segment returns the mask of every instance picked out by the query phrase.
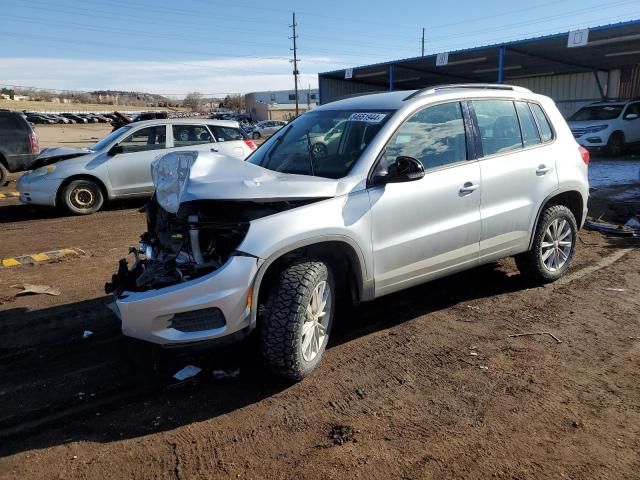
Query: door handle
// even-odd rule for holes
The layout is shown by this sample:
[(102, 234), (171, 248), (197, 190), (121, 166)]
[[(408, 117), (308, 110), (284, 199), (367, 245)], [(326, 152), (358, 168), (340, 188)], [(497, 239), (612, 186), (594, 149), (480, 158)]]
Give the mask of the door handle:
[(459, 193), (462, 195), (467, 195), (475, 191), (479, 186), (478, 184), (474, 184), (471, 182), (467, 182), (460, 188)]
[(540, 176), (544, 175), (551, 170), (551, 167), (547, 167), (546, 165), (542, 164), (540, 165), (539, 165), (536, 171), (536, 174)]
[(220, 152), (216, 149), (214, 148), (213, 148), (211, 148), (210, 151), (216, 153)]

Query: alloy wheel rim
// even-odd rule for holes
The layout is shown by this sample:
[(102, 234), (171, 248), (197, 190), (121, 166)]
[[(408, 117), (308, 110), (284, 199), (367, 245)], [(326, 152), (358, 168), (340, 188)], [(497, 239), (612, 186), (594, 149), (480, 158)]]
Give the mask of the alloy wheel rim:
[(84, 209), (89, 208), (93, 205), (94, 201), (94, 194), (92, 190), (86, 187), (78, 187), (73, 190), (71, 194), (71, 201), (75, 207)]
[(329, 311), (331, 307), (331, 292), (326, 281), (321, 281), (315, 287), (305, 311), (304, 322), (302, 328), (301, 347), (304, 360), (309, 362), (316, 358), (320, 351), (327, 335), (327, 326), (329, 319)]
[(555, 272), (561, 269), (565, 265), (569, 258), (573, 244), (573, 234), (569, 222), (564, 219), (555, 219), (549, 225), (542, 239), (540, 256), (545, 268), (551, 272)]

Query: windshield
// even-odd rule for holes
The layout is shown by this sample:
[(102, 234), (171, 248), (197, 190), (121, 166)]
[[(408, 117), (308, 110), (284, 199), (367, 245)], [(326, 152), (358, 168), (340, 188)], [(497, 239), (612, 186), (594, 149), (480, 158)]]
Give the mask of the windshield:
[(591, 106), (585, 107), (579, 110), (570, 117), (568, 121), (582, 121), (605, 120), (611, 120), (617, 118), (622, 111), (624, 105), (602, 105), (598, 106)]
[(102, 139), (89, 148), (94, 151), (99, 151), (105, 148), (117, 138), (131, 128), (131, 126), (124, 126), (114, 131), (107, 136)]
[(247, 161), (265, 168), (279, 172), (308, 175), (331, 178), (340, 178), (346, 175), (375, 136), (394, 112), (387, 110), (365, 111), (341, 110), (323, 110), (307, 112), (289, 124), (283, 127), (271, 138), (250, 156)]

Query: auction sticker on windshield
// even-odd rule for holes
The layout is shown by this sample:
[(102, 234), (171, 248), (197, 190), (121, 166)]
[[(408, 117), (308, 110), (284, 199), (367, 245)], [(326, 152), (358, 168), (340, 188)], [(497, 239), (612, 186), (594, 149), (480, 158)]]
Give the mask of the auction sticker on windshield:
[(350, 121), (354, 121), (372, 123), (379, 123), (385, 118), (387, 114), (383, 113), (372, 113), (362, 112), (360, 113), (352, 113), (348, 120)]

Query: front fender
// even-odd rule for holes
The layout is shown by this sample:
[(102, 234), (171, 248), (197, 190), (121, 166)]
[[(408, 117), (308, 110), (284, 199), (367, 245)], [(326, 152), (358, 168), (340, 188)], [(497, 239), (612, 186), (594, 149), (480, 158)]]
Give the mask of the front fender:
[(252, 302), (252, 324), (255, 325), (258, 295), (263, 278), (270, 265), (285, 254), (305, 246), (326, 242), (342, 242), (352, 248), (356, 255), (359, 265), (360, 289), (363, 301), (372, 298), (373, 286), (373, 265), (372, 261), (370, 209), (368, 193), (364, 190), (317, 202), (282, 212), (278, 214), (252, 221), (247, 235), (237, 250), (258, 257), (263, 261), (254, 280)]

